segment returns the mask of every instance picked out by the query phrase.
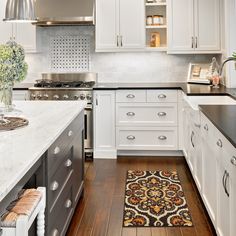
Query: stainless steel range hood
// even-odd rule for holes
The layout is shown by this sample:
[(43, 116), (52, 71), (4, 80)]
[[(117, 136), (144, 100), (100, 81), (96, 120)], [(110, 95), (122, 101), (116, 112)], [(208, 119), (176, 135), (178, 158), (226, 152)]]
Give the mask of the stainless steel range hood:
[(94, 20), (95, 4), (94, 0), (36, 0), (36, 14), (38, 21), (34, 24), (41, 26), (67, 25), (94, 25)]

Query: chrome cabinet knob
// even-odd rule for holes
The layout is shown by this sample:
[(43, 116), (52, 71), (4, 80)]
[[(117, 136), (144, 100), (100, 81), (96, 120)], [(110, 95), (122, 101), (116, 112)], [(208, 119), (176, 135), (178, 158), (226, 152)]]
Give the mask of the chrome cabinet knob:
[(48, 99), (49, 98), (48, 94), (45, 94), (43, 95), (44, 99)]
[(58, 100), (59, 99), (59, 95), (54, 95), (53, 98), (54, 100)]
[(221, 140), (222, 139), (218, 139), (217, 144), (216, 142), (217, 146), (218, 146), (222, 148), (223, 144)]
[(87, 94), (86, 98), (87, 100), (91, 100), (92, 98), (93, 97), (89, 94)]
[(68, 133), (68, 137), (74, 136), (73, 135), (73, 131), (71, 129)]
[(159, 136), (158, 139), (162, 141), (167, 139), (167, 137), (163, 135)]
[(55, 147), (54, 152), (55, 156), (56, 155), (60, 153), (60, 149), (57, 145), (57, 147)]
[(168, 114), (165, 112), (158, 112), (158, 116), (161, 117), (166, 116)]
[(58, 189), (59, 185), (60, 184), (56, 181), (53, 181), (50, 186), (50, 190), (52, 191), (56, 191)]
[(201, 126), (201, 125), (194, 122), (194, 126), (197, 128), (200, 128)]
[(135, 116), (135, 113), (133, 112), (127, 112), (126, 115), (129, 116)]
[(67, 208), (67, 209), (71, 207), (72, 206), (72, 202), (69, 198), (68, 200), (66, 200), (65, 204), (65, 208)]
[(135, 95), (133, 94), (129, 94), (125, 97), (130, 98), (135, 98)]
[(31, 94), (31, 97), (34, 101), (36, 99), (36, 95), (35, 94)]
[(53, 229), (52, 234), (51, 232), (51, 236), (59, 236), (60, 235), (58, 230), (57, 229)]
[(67, 161), (66, 159), (65, 166), (66, 168), (67, 166), (67, 168), (71, 166), (72, 164), (72, 162), (69, 158)]
[(38, 94), (37, 97), (37, 99), (41, 100), (42, 99), (42, 95), (40, 94)]
[(232, 163), (235, 167), (236, 165), (236, 157), (234, 155), (231, 159), (231, 165)]
[(162, 94), (158, 95), (159, 100), (160, 99), (162, 99), (166, 98), (166, 95), (165, 94)]
[(207, 132), (208, 130), (208, 125), (206, 124), (205, 123), (204, 128)]
[(131, 140), (135, 140), (135, 136), (131, 135), (130, 135), (126, 137), (128, 138), (126, 139)]

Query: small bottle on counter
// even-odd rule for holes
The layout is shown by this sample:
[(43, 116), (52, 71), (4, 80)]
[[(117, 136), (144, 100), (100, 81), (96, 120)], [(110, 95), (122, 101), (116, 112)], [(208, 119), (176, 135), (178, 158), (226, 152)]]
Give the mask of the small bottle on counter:
[(212, 80), (213, 88), (219, 88), (220, 81), (220, 77), (217, 71), (218, 70), (215, 70), (212, 76)]

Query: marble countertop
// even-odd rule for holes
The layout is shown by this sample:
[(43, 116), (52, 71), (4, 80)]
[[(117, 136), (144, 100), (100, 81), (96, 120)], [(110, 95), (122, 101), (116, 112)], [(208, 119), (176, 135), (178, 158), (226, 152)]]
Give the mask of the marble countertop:
[(72, 101), (62, 101), (58, 102), (52, 101), (25, 101), (14, 102), (18, 110), (19, 108), (22, 112), (21, 116), (27, 118), (30, 124), (26, 127), (11, 131), (6, 131), (0, 132), (0, 203), (4, 198), (18, 182), (30, 169), (68, 126), (75, 118), (86, 106), (86, 102)]

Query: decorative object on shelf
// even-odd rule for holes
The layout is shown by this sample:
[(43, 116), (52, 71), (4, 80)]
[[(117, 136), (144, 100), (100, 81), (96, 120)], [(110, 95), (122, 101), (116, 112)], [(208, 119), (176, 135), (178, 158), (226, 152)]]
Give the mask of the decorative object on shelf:
[(146, 25), (150, 26), (151, 25), (153, 24), (153, 17), (150, 15), (148, 15), (146, 19)]
[(25, 79), (27, 72), (28, 66), (26, 62), (25, 61), (25, 55), (23, 47), (19, 45), (15, 42), (13, 41), (9, 41), (4, 45), (0, 45), (0, 101), (1, 113), (8, 113), (14, 111), (14, 106), (12, 103), (12, 93), (13, 87), (15, 82), (19, 82)]
[(150, 47), (160, 47), (161, 43), (160, 45), (161, 40), (160, 37), (160, 33), (158, 32), (154, 32), (152, 33), (151, 34), (150, 43)]
[(29, 122), (28, 121), (27, 119), (19, 117), (5, 117), (2, 115), (0, 115), (0, 131), (8, 131), (16, 129), (22, 127), (27, 126)]
[(164, 19), (163, 15), (154, 15), (153, 18), (153, 25), (158, 26), (159, 26), (164, 24)]

